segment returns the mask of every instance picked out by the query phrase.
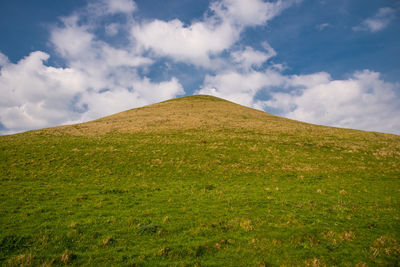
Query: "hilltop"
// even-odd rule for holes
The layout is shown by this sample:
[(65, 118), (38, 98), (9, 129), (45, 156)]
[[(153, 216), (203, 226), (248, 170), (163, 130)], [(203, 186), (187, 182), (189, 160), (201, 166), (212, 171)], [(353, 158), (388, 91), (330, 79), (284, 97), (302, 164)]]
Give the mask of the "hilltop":
[(154, 132), (173, 131), (198, 130), (204, 129), (208, 131), (229, 130), (243, 130), (261, 133), (294, 133), (299, 134), (303, 132), (318, 131), (327, 132), (346, 133), (346, 130), (320, 126), (310, 124), (292, 120), (277, 116), (258, 110), (246, 107), (217, 97), (205, 95), (196, 95), (194, 96), (182, 97), (122, 112), (109, 116), (85, 123), (51, 128), (46, 130), (49, 133), (65, 133), (75, 135), (85, 135), (117, 133)]
[(202, 129), (212, 130), (231, 129), (237, 130), (243, 129), (260, 132), (277, 131), (282, 131), (282, 128), (289, 130), (300, 127), (304, 128), (306, 124), (293, 121), (233, 103), (223, 99), (212, 96), (202, 95), (191, 96), (178, 98), (151, 105), (122, 112), (86, 123), (52, 128), (53, 132), (81, 135), (103, 134), (108, 133), (157, 132), (168, 131)]
[(313, 125), (283, 118), (242, 106), (212, 96), (192, 96), (179, 98), (123, 112), (86, 123), (55, 127), (0, 137), (0, 226), (0, 263), (6, 265), (119, 265), (123, 266), (186, 265), (211, 266), (325, 266), (346, 266), (395, 265), (400, 262), (400, 136), (370, 132)]

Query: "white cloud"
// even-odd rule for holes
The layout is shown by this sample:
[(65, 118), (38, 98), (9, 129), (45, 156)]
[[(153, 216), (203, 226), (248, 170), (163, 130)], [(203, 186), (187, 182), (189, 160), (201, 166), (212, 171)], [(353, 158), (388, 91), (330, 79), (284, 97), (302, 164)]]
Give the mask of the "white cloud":
[(229, 21), (231, 24), (236, 25), (243, 27), (250, 26), (262, 25), (276, 16), (280, 14), (283, 10), (287, 8), (294, 3), (299, 1), (291, 1), (287, 0), (285, 1), (279, 0), (275, 2), (265, 2), (261, 0), (221, 0), (223, 1), (214, 2), (210, 8), (221, 18), (226, 21)]
[(308, 87), (312, 87), (318, 85), (329, 83), (331, 79), (331, 77), (328, 73), (324, 72), (320, 72), (318, 73), (303, 75), (295, 75), (287, 76), (286, 84), (285, 87), (288, 88)]
[(132, 36), (143, 48), (153, 51), (156, 55), (169, 57), (177, 61), (181, 61), (208, 68), (216, 68), (212, 58), (232, 47), (232, 45), (238, 41), (241, 33), (245, 27), (263, 25), (276, 16), (283, 10), (295, 2), (300, 1), (285, 1), (279, 0), (275, 2), (265, 2), (261, 0), (224, 0), (213, 2), (210, 6), (212, 16), (205, 16), (204, 21), (196, 21), (187, 26), (181, 21), (177, 19), (169, 21), (154, 20), (135, 25), (132, 29)]
[(136, 9), (136, 4), (131, 0), (105, 0), (105, 3), (107, 7), (107, 11), (112, 14), (119, 13), (124, 13), (129, 14), (135, 11)]
[(380, 31), (387, 27), (391, 21), (395, 18), (395, 9), (388, 7), (383, 7), (385, 8), (380, 8), (377, 13), (373, 16), (364, 20), (361, 24), (352, 28), (355, 31), (369, 31), (373, 33)]
[(63, 57), (70, 61), (79, 59), (81, 56), (88, 57), (88, 51), (90, 55), (91, 45), (95, 37), (92, 33), (88, 32), (87, 27), (83, 26), (78, 26), (76, 18), (73, 20), (69, 19), (64, 21), (64, 27), (54, 29), (51, 34), (50, 40), (54, 45), (57, 52)]
[(251, 47), (247, 46), (244, 50), (240, 50), (232, 52), (231, 55), (233, 61), (245, 70), (249, 70), (254, 67), (259, 68), (261, 67), (261, 65), (272, 57), (274, 57), (276, 54), (275, 50), (267, 43), (265, 41), (264, 46), (266, 52), (259, 51), (255, 50)]
[(98, 91), (106, 88), (112, 90), (120, 88), (130, 88), (133, 79), (138, 79), (137, 72), (137, 68), (148, 66), (153, 63), (152, 59), (142, 56), (140, 52), (136, 51), (134, 47), (129, 44), (125, 47), (116, 48), (96, 38), (94, 34), (90, 32), (88, 27), (84, 26), (79, 26), (75, 19), (73, 22), (66, 22), (63, 26), (53, 30), (50, 39), (55, 49), (71, 68), (78, 70), (86, 75), (92, 90)]
[[(355, 72), (353, 76), (345, 80), (333, 80), (328, 73), (323, 72), (306, 75), (284, 75), (272, 69), (268, 69), (264, 71), (251, 71), (242, 73), (234, 71), (206, 77), (203, 85), (197, 93), (208, 94), (227, 99), (240, 104), (256, 108), (273, 110), (282, 116), (311, 123), (333, 126), (394, 133), (400, 134), (400, 97), (395, 92), (400, 90), (400, 84), (389, 83), (382, 80), (379, 73), (366, 70), (359, 72)], [(271, 96), (269, 100), (260, 100), (257, 96), (260, 92)]]
[(134, 1), (130, 0), (101, 0), (95, 1), (91, 0), (83, 11), (88, 18), (93, 19), (97, 19), (105, 16), (119, 14), (123, 14), (128, 17), (132, 17), (132, 13), (136, 11), (137, 7)]
[(132, 108), (173, 98), (184, 93), (184, 89), (176, 78), (173, 78), (169, 81), (165, 81), (158, 83), (151, 82), (148, 78), (138, 79), (132, 82), (132, 90), (127, 90), (122, 88), (111, 91), (100, 92), (90, 91), (92, 90), (87, 91), (79, 98), (78, 105), (83, 106), (86, 104), (88, 111), (83, 114), (79, 121), (84, 121), (115, 113), (119, 111), (130, 109)]
[(8, 62), (7, 57), (0, 53), (0, 123), (7, 129), (2, 129), (1, 133), (12, 133), (26, 130), (69, 123), (86, 121), (127, 109), (168, 99), (184, 93), (182, 86), (176, 78), (159, 82), (152, 82), (146, 77), (138, 76), (138, 70), (147, 67), (153, 63), (152, 59), (143, 56), (140, 51), (131, 43), (117, 48), (99, 39), (93, 32), (91, 26), (82, 23), (79, 12), (62, 20), (63, 25), (52, 30), (50, 41), (60, 57), (64, 59), (67, 67), (63, 68), (57, 68), (45, 65), (50, 54), (38, 51), (32, 53), (15, 64)]
[(8, 57), (2, 53), (0, 51), (0, 67), (5, 65), (9, 63)]
[(108, 36), (112, 36), (116, 35), (119, 31), (119, 29), (120, 25), (117, 23), (110, 23), (112, 24), (108, 24), (105, 28), (105, 32)]
[[(168, 99), (184, 93), (182, 86), (176, 78), (158, 83), (153, 83), (147, 78), (141, 78), (128, 71), (120, 72), (112, 69), (102, 72), (105, 76), (98, 75), (93, 78), (92, 74), (76, 68), (56, 68), (47, 66), (43, 63), (49, 58), (48, 54), (38, 51), (33, 53), (15, 64), (7, 64), (1, 68), (0, 83), (0, 122), (6, 128), (2, 133), (10, 133), (61, 124), (86, 121), (135, 107)], [(106, 75), (115, 75), (114, 79)]]
[(326, 83), (330, 81), (330, 76), (326, 73), (318, 73), (307, 75), (295, 75), (287, 76), (283, 75), (278, 71), (271, 68), (263, 71), (258, 71), (252, 70), (245, 72), (234, 70), (227, 72), (218, 74), (214, 76), (206, 76), (205, 81), (197, 93), (202, 94), (208, 94), (220, 97), (245, 105), (261, 109), (260, 104), (261, 102), (255, 98), (258, 93), (264, 91), (268, 92), (277, 88), (281, 90), (286, 90), (312, 86)]
[(202, 94), (208, 94), (227, 99), (243, 105), (255, 107), (255, 95), (261, 90), (269, 87), (273, 87), (283, 85), (285, 82), (285, 77), (273, 70), (270, 69), (263, 72), (252, 71), (244, 73), (233, 71), (212, 76), (206, 76), (204, 83), (197, 93)]
[(42, 63), (49, 58), (48, 54), (41, 52), (34, 52), (16, 64), (8, 64), (1, 69), (0, 82), (0, 118), (1, 122), (4, 126), (12, 131), (19, 131), (34, 128), (43, 127), (56, 124), (74, 117), (74, 113), (70, 111), (72, 103), (66, 100), (73, 98), (73, 95), (83, 89), (86, 85), (83, 76), (78, 72), (69, 68), (55, 68), (46, 66)]
[(150, 49), (160, 56), (168, 56), (178, 61), (182, 61), (203, 66), (210, 66), (210, 56), (218, 54), (231, 46), (239, 38), (239, 32), (231, 25), (227, 23), (223, 23), (216, 25), (212, 23), (196, 22), (186, 28), (180, 20), (176, 19), (168, 22), (157, 20), (148, 23), (144, 23), (133, 27), (132, 32), (133, 37), (146, 49)]
[(325, 28), (332, 27), (332, 25), (328, 23), (322, 23), (324, 24), (320, 24), (316, 26), (317, 29), (321, 31), (325, 29)]
[(272, 99), (264, 103), (264, 107), (274, 108), (280, 110), (283, 116), (298, 120), (319, 124), (326, 125), (349, 128), (396, 133), (400, 134), (400, 97), (394, 93), (400, 89), (400, 84), (395, 84), (386, 82), (381, 79), (379, 73), (374, 72), (367, 70), (360, 72), (355, 72), (353, 76), (346, 80), (326, 80), (328, 75), (319, 82), (313, 82), (309, 84), (304, 84), (305, 87), (293, 91), (289, 93), (272, 93)]

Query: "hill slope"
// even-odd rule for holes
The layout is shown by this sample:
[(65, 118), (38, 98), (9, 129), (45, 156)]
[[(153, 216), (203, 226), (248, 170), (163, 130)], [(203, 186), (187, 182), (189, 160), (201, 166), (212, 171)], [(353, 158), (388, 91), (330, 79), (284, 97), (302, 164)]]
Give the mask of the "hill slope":
[(86, 123), (71, 126), (67, 126), (52, 128), (53, 131), (78, 135), (88, 135), (109, 133), (146, 132), (154, 132), (199, 129), (215, 130), (222, 129), (231, 129), (236, 130), (245, 129), (259, 132), (278, 131), (282, 131), (282, 127), (291, 130), (300, 127), (304, 128), (307, 124), (293, 121), (272, 115), (264, 112), (239, 105), (216, 97), (203, 95), (178, 98), (147, 106), (126, 111)]
[(400, 136), (318, 126), (285, 119), (208, 96), (194, 96), (176, 99), (124, 112), (83, 124), (57, 127), (0, 137), (0, 226), (0, 263), (8, 265), (70, 264), (75, 265), (177, 265), (181, 264), (206, 266), (303, 265), (397, 265), (400, 257)]

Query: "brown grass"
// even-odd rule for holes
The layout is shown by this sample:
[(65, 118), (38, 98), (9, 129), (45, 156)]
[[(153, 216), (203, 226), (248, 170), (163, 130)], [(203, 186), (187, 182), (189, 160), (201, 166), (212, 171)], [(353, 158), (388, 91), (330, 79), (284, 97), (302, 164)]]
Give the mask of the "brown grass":
[[(178, 130), (203, 129), (209, 131), (229, 130), (236, 131), (252, 131), (262, 133), (274, 133), (278, 132), (292, 134), (308, 136), (319, 135), (322, 133), (328, 137), (339, 135), (343, 135), (343, 129), (338, 128), (321, 126), (295, 121), (243, 106), (212, 96), (198, 95), (193, 96), (178, 98), (147, 106), (126, 111), (92, 121), (86, 123), (62, 126), (44, 129), (46, 133), (56, 134), (83, 135), (94, 135), (112, 133), (153, 132), (158, 132)], [(395, 154), (400, 153), (399, 149), (391, 151), (378, 151), (379, 156)], [(348, 130), (344, 133), (349, 137), (358, 134), (362, 131)], [(348, 149), (349, 151), (356, 151), (360, 148), (360, 144), (354, 143)], [(388, 134), (377, 134), (382, 137), (382, 135), (396, 137)], [(378, 135), (375, 133), (368, 133), (368, 135)], [(325, 141), (319, 145), (326, 145)], [(202, 144), (207, 140), (201, 140)]]
[(71, 252), (72, 251), (66, 250), (65, 251), (60, 257), (60, 261), (65, 264), (67, 264), (73, 261), (76, 257), (76, 255)]
[(33, 266), (33, 261), (35, 257), (31, 254), (22, 254), (14, 257), (9, 260), (8, 259), (7, 265), (10, 266)]

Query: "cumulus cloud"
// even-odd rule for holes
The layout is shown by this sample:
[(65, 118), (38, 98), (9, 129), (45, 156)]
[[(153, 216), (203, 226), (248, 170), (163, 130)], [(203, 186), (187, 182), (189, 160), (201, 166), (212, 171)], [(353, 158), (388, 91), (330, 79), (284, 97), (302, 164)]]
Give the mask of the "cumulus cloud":
[(6, 65), (9, 61), (7, 56), (0, 52), (0, 67)]
[(49, 58), (48, 54), (41, 52), (34, 52), (14, 65), (10, 63), (2, 67), (0, 78), (0, 119), (3, 126), (12, 131), (20, 131), (28, 129), (37, 128), (59, 123), (74, 117), (74, 112), (71, 111), (73, 103), (64, 100), (68, 99), (72, 100), (74, 94), (83, 89), (86, 85), (84, 79), (80, 73), (70, 68), (55, 68), (46, 66), (42, 63)]
[(207, 75), (202, 86), (197, 92), (200, 94), (208, 94), (227, 99), (243, 105), (250, 106), (255, 108), (264, 109), (260, 104), (263, 103), (256, 99), (257, 94), (263, 91), (268, 92), (276, 88), (284, 90), (307, 86), (311, 86), (329, 81), (330, 77), (327, 73), (320, 73), (297, 76), (299, 75), (286, 76), (273, 68), (269, 68), (263, 71), (252, 70), (245, 72), (234, 70), (218, 74), (213, 76)]
[(279, 73), (273, 70), (269, 69), (262, 72), (252, 70), (249, 72), (241, 73), (236, 71), (232, 71), (215, 75), (216, 76), (206, 76), (204, 83), (197, 93), (202, 94), (208, 94), (227, 99), (243, 105), (256, 107), (255, 104), (255, 95), (261, 90), (266, 88), (279, 86), (284, 84), (285, 78)]
[(400, 98), (396, 93), (400, 88), (400, 84), (389, 83), (382, 80), (379, 73), (368, 70), (359, 72), (355, 72), (352, 77), (346, 80), (327, 80), (329, 75), (309, 84), (303, 84), (303, 87), (288, 93), (272, 93), (272, 99), (264, 103), (265, 107), (274, 108), (280, 111), (283, 116), (294, 119), (318, 124), (349, 128), (380, 131), (395, 133), (400, 134)]
[[(400, 134), (400, 96), (396, 94), (400, 88), (400, 84), (386, 82), (382, 80), (379, 73), (368, 70), (356, 72), (347, 80), (335, 80), (327, 73), (323, 72), (305, 75), (284, 75), (278, 71), (271, 69), (263, 71), (255, 71), (243, 72), (233, 71), (213, 76), (207, 76), (202, 86), (197, 92), (201, 94), (208, 94), (224, 98), (248, 106), (264, 110), (272, 110), (282, 116), (311, 123), (341, 127), (395, 133)], [(261, 100), (257, 96), (260, 92), (271, 96), (268, 100)]]
[(108, 36), (112, 36), (116, 35), (119, 31), (119, 26), (121, 26), (117, 23), (110, 23), (112, 24), (108, 24), (105, 28), (105, 32)]
[(276, 56), (276, 52), (268, 43), (264, 42), (264, 47), (266, 51), (258, 51), (249, 46), (246, 46), (245, 49), (232, 52), (231, 55), (233, 62), (238, 65), (245, 70), (249, 70), (252, 68), (260, 68), (262, 65), (264, 63), (272, 57)]
[(395, 9), (388, 7), (383, 7), (385, 8), (380, 8), (377, 13), (373, 16), (364, 20), (361, 24), (353, 27), (352, 29), (355, 31), (369, 31), (373, 33), (380, 31), (387, 27), (391, 21), (395, 18)]
[[(38, 51), (32, 53), (15, 64), (9, 63), (1, 68), (0, 83), (0, 121), (3, 126), (2, 133), (10, 133), (68, 123), (86, 121), (135, 107), (168, 99), (184, 93), (182, 86), (176, 78), (158, 83), (153, 83), (147, 78), (139, 78), (132, 70), (118, 71), (109, 67), (100, 71), (92, 70), (88, 72), (78, 68), (56, 68), (45, 65), (45, 61), (49, 58), (48, 54)], [(121, 65), (116, 65), (117, 69)]]
[(135, 25), (132, 29), (132, 35), (143, 48), (149, 50), (153, 51), (156, 55), (169, 57), (177, 61), (189, 62), (194, 65), (210, 68), (214, 67), (212, 58), (232, 47), (232, 45), (238, 41), (241, 33), (245, 27), (262, 25), (276, 16), (281, 12), (292, 4), (299, 1), (288, 1), (265, 2), (261, 0), (223, 0), (221, 1), (214, 1), (210, 6), (211, 15), (207, 16), (201, 21), (196, 21), (187, 26), (181, 21), (177, 19), (169, 21), (154, 20), (149, 22), (145, 22)]
[(239, 38), (239, 32), (231, 25), (227, 23), (216, 24), (209, 22), (195, 22), (186, 28), (180, 20), (176, 19), (168, 22), (157, 20), (148, 23), (144, 23), (140, 25), (135, 25), (132, 30), (132, 34), (137, 41), (146, 49), (150, 49), (160, 56), (166, 56), (178, 61), (182, 61), (206, 67), (210, 67), (210, 56), (220, 53), (231, 46)]
[(265, 23), (281, 13), (285, 9), (294, 3), (299, 1), (284, 0), (279, 0), (275, 2), (265, 2), (261, 0), (221, 0), (213, 3), (210, 8), (216, 13), (218, 17), (222, 19), (240, 27), (252, 26), (265, 24)]
[[(5, 55), (0, 53), (0, 113), (1, 133), (10, 133), (56, 125), (90, 120), (127, 109), (168, 99), (184, 93), (182, 86), (177, 79), (173, 77), (169, 80), (158, 82), (152, 82), (149, 78), (138, 74), (139, 70), (150, 66), (155, 61), (142, 55), (140, 51), (131, 43), (116, 47), (99, 39), (91, 25), (84, 23), (85, 16), (77, 12), (70, 16), (63, 18), (60, 26), (53, 28), (51, 33), (50, 42), (56, 52), (65, 62), (66, 68), (58, 68), (46, 65), (50, 54), (39, 51), (33, 52), (28, 56), (16, 63), (10, 63)], [(110, 12), (121, 12), (130, 6), (131, 1), (105, 1), (100, 4), (108, 3), (112, 6), (106, 6)], [(134, 4), (129, 11), (134, 11)]]
[(123, 14), (129, 17), (133, 14), (132, 13), (136, 11), (137, 7), (134, 1), (130, 0), (102, 0), (98, 1), (95, 1), (89, 2), (87, 8), (84, 9), (84, 13), (85, 12), (93, 18), (96, 19), (95, 17), (107, 16), (108, 15)]
[(107, 7), (107, 11), (112, 14), (119, 13), (125, 13), (129, 14), (135, 11), (136, 7), (136, 5), (133, 1), (129, 0), (107, 0), (105, 1), (104, 1)]
[(90, 90), (81, 95), (76, 104), (80, 106), (86, 106), (87, 110), (79, 119), (84, 121), (110, 114), (135, 107), (157, 102), (175, 97), (184, 93), (184, 90), (182, 86), (176, 78), (172, 78), (171, 80), (158, 83), (151, 82), (147, 77), (143, 79), (138, 79), (132, 82), (132, 90), (127, 90), (123, 88), (119, 88), (115, 90), (108, 90), (97, 92)]

